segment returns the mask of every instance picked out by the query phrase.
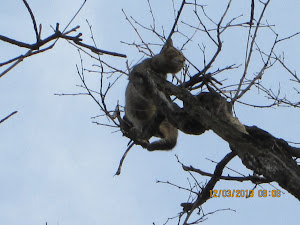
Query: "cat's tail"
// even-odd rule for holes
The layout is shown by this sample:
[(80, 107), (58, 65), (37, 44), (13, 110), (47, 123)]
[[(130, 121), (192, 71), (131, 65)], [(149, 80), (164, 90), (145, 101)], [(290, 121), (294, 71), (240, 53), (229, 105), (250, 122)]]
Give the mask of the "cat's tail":
[(177, 128), (176, 128), (166, 120), (164, 120), (159, 126), (159, 132), (161, 132), (157, 135), (161, 137), (161, 139), (157, 141), (155, 141), (153, 142), (148, 145), (147, 148), (149, 151), (160, 150), (171, 150), (175, 147), (177, 142), (178, 132)]

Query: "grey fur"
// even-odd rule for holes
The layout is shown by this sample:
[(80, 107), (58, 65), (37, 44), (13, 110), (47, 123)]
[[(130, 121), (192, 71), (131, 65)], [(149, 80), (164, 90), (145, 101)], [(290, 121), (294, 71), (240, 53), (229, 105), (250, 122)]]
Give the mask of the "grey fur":
[[(158, 111), (155, 105), (150, 91), (143, 82), (142, 78), (138, 76), (139, 72), (144, 74), (146, 72), (151, 75), (151, 73), (160, 74), (163, 78), (167, 79), (167, 73), (177, 73), (184, 67), (185, 59), (182, 53), (174, 47), (171, 38), (165, 44), (160, 53), (150, 58), (144, 60), (133, 68), (129, 76), (129, 81), (125, 95), (125, 117), (132, 123), (133, 127), (132, 129), (137, 129), (138, 131), (143, 133), (149, 124), (153, 123), (158, 113)], [(158, 125), (154, 133), (154, 136), (160, 137), (160, 140), (148, 144), (147, 148), (149, 151), (158, 150), (170, 150), (174, 148), (177, 141), (178, 131), (165, 117)]]

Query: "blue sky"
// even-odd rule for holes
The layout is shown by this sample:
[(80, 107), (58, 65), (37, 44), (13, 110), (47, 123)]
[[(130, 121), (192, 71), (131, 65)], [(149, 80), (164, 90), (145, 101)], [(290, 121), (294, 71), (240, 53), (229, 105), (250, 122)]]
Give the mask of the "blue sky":
[[(182, 162), (209, 172), (213, 171), (215, 165), (205, 158), (217, 161), (223, 158), (229, 151), (228, 145), (213, 133), (208, 132), (200, 136), (190, 136), (180, 133), (177, 147), (172, 152), (148, 152), (140, 147), (134, 147), (126, 157), (121, 176), (113, 177), (128, 142), (119, 132), (113, 133), (114, 129), (98, 126), (92, 123), (91, 117), (101, 114), (99, 108), (89, 97), (83, 96), (58, 97), (53, 93), (72, 93), (83, 92), (76, 85), (81, 83), (76, 71), (76, 66), (80, 61), (77, 50), (61, 39), (51, 51), (29, 58), (0, 79), (0, 119), (17, 109), (18, 113), (0, 125), (0, 224), (7, 225), (23, 224), (74, 225), (93, 225), (97, 224), (120, 225), (163, 224), (168, 218), (176, 215), (181, 210), (180, 203), (187, 201), (188, 193), (170, 186), (156, 183), (156, 180), (169, 181), (188, 188), (187, 173), (183, 172), (175, 157), (176, 153)], [(129, 63), (136, 63), (142, 56), (133, 48), (119, 42), (139, 42), (138, 37), (126, 21), (121, 8), (147, 26), (152, 20), (145, 0), (115, 1), (102, 1), (88, 0), (86, 5), (70, 27), (79, 25), (85, 42), (91, 44), (86, 18), (92, 25), (98, 48), (127, 54)], [(276, 199), (255, 197), (251, 199), (214, 199), (207, 202), (203, 208), (207, 213), (222, 208), (231, 208), (237, 212), (223, 211), (211, 216), (204, 224), (268, 224), (277, 225), (298, 223), (295, 213), (300, 209), (298, 200), (283, 190), (285, 194)], [(257, 125), (278, 137), (299, 143), (300, 124), (299, 111), (291, 108), (259, 109), (236, 105), (236, 112), (241, 122), (248, 125)], [(0, 34), (26, 42), (34, 42), (35, 38), (30, 18), (21, 0), (6, 0), (0, 9)], [(36, 18), (37, 22), (43, 24), (43, 38), (52, 32), (50, 25), (55, 26), (57, 21), (64, 27), (83, 2), (76, 0), (29, 1)], [(266, 15), (269, 24), (276, 24), (275, 28), (283, 37), (299, 31), (299, 1), (292, 0), (282, 6), (282, 2), (272, 1)], [(243, 61), (242, 42), (245, 31), (234, 30), (225, 34), (227, 57), (221, 57), (217, 65), (221, 66), (239, 60)], [(167, 34), (173, 23), (172, 1), (157, 1), (151, 0), (158, 27), (164, 26)], [(282, 69), (276, 68), (266, 74), (265, 84), (269, 87), (278, 87), (279, 79), (284, 92), (293, 98), (299, 98), (290, 89), (289, 77)], [(278, 52), (285, 51), (285, 61), (294, 70), (299, 70), (299, 40), (298, 36), (289, 42), (278, 46)], [(116, 85), (110, 96), (109, 106), (114, 107), (119, 99), (124, 104), (124, 93), (127, 82), (124, 76)], [(0, 42), (0, 62), (25, 52)], [(230, 16), (244, 14), (246, 19), (250, 1), (233, 1), (233, 7)], [(215, 189), (250, 189), (254, 186), (249, 183), (236, 183), (221, 181)], [(209, 5), (208, 12), (217, 19), (226, 5), (217, 1), (198, 2)], [(197, 64), (200, 54), (199, 49), (187, 46), (183, 53)], [(243, 99), (252, 102), (265, 102), (263, 94), (255, 90)], [(235, 158), (229, 166), (247, 175), (251, 173)], [(272, 40), (272, 32), (266, 31), (259, 40), (262, 46), (267, 50), (267, 40)], [(97, 88), (99, 79), (97, 74), (87, 74), (90, 87)], [(162, 43), (151, 34), (142, 31), (146, 41)], [(104, 59), (115, 65), (125, 65), (125, 61), (110, 57)], [(190, 22), (194, 20), (191, 12), (186, 10), (183, 19)], [(229, 80), (239, 79), (240, 70), (223, 76), (232, 76)], [(174, 39), (175, 46), (182, 44), (183, 38), (177, 35)], [(84, 62), (87, 67), (96, 63), (85, 57)], [(255, 70), (260, 63), (258, 59), (253, 64), (251, 69)], [(267, 190), (274, 190), (271, 185), (261, 185)], [(200, 43), (206, 39), (200, 35), (196, 40)], [(200, 182), (205, 183), (206, 177), (198, 177)], [(208, 54), (211, 54), (210, 45), (207, 44)], [(176, 8), (180, 5), (180, 1), (175, 1)], [(182, 26), (183, 31), (190, 31), (186, 27)]]

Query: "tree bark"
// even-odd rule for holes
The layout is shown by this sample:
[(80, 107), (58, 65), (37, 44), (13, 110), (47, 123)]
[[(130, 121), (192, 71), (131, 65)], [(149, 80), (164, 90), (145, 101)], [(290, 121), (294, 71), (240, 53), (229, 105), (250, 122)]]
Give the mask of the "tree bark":
[[(284, 140), (275, 138), (267, 132), (255, 126), (245, 126), (246, 132), (243, 132), (233, 125), (224, 120), (223, 115), (207, 109), (197, 97), (193, 95), (187, 90), (179, 86), (176, 86), (169, 82), (159, 78), (152, 79), (143, 73), (144, 81), (151, 85), (157, 100), (157, 106), (165, 115), (172, 124), (185, 133), (198, 135), (202, 133), (206, 130), (210, 129), (229, 144), (231, 150), (235, 152), (242, 161), (245, 166), (256, 173), (264, 176), (264, 177), (276, 182), (283, 188), (300, 200), (300, 168), (292, 157), (295, 153), (300, 154), (300, 150), (290, 146)], [(177, 106), (170, 109), (169, 104), (165, 104), (160, 92), (175, 96), (183, 102), (187, 107), (180, 108)]]

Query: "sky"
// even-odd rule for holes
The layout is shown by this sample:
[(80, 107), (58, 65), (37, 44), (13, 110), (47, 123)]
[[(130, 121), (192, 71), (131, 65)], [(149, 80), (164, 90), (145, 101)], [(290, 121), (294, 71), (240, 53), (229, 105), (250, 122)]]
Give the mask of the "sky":
[[(82, 85), (76, 70), (76, 65), (81, 65), (77, 49), (61, 39), (52, 50), (26, 59), (11, 71), (0, 79), (0, 119), (15, 111), (19, 112), (0, 125), (0, 225), (38, 225), (47, 223), (49, 225), (129, 225), (164, 224), (168, 218), (176, 216), (181, 210), (180, 203), (188, 201), (189, 193), (167, 184), (156, 183), (157, 180), (168, 181), (180, 186), (189, 188), (189, 181), (194, 181), (178, 164), (175, 153), (185, 165), (190, 165), (208, 172), (213, 172), (215, 165), (210, 160), (219, 161), (230, 151), (228, 144), (211, 132), (207, 132), (200, 136), (191, 136), (180, 133), (176, 148), (169, 152), (149, 152), (137, 145), (130, 151), (124, 163), (120, 177), (114, 175), (129, 140), (114, 129), (94, 124), (91, 118), (102, 113), (93, 100), (87, 96), (58, 96), (53, 94), (84, 92), (77, 85)], [(131, 64), (135, 63), (143, 56), (136, 49), (120, 42), (139, 43), (139, 38), (126, 20), (122, 10), (144, 24), (149, 25), (153, 22), (146, 0), (110, 1), (87, 0), (86, 4), (69, 28), (79, 25), (85, 43), (92, 44), (86, 19), (92, 25), (95, 40), (99, 48), (126, 54), (128, 59), (118, 59), (110, 56), (103, 56), (109, 63), (125, 68), (126, 60)], [(203, 224), (237, 224), (250, 225), (254, 223), (267, 225), (296, 224), (300, 221), (295, 214), (300, 208), (299, 201), (282, 189), (283, 195), (279, 198), (222, 198), (209, 200), (202, 208), (206, 213), (220, 209), (232, 209), (211, 214)], [(255, 125), (270, 132), (275, 136), (290, 141), (299, 142), (300, 125), (299, 110), (290, 108), (259, 109), (236, 104), (235, 109), (240, 122), (249, 125)], [(1, 0), (0, 17), (0, 34), (25, 42), (34, 43), (35, 37), (30, 16), (21, 0)], [(64, 28), (83, 2), (78, 0), (50, 1), (28, 0), (38, 23), (43, 25), (43, 38), (50, 34), (58, 21)], [(273, 29), (284, 37), (299, 31), (299, 1), (293, 0), (285, 3), (283, 7), (281, 2), (272, 0), (266, 14), (266, 18), (269, 24), (277, 24)], [(224, 35), (224, 58), (222, 54), (216, 65), (221, 67), (230, 63), (243, 62), (243, 49), (246, 31), (236, 28)], [(291, 98), (300, 99), (291, 89), (290, 77), (278, 66), (265, 74), (264, 81), (267, 87), (277, 88), (280, 83), (283, 93)], [(171, 28), (173, 21), (172, 1), (158, 1), (152, 0), (151, 3), (159, 31), (163, 25), (166, 35)], [(203, 59), (197, 43), (202, 43), (206, 45), (208, 57), (213, 53), (213, 47), (202, 34), (197, 34), (192, 44), (186, 46), (183, 53), (196, 64), (201, 66)], [(278, 46), (278, 53), (285, 52), (285, 60), (292, 70), (299, 70), (299, 37)], [(108, 105), (113, 109), (118, 100), (124, 105), (124, 93), (127, 82), (124, 76), (116, 84), (109, 97)], [(25, 53), (22, 49), (0, 42), (0, 62)], [(226, 1), (221, 3), (216, 1), (197, 1), (201, 4), (208, 4), (207, 11), (215, 19), (219, 18), (226, 5)], [(248, 19), (250, 1), (234, 1), (229, 15), (238, 16), (242, 14)], [(215, 189), (240, 189), (249, 190), (254, 184), (220, 181)], [(255, 89), (243, 99), (251, 103), (265, 103), (264, 94)], [(264, 30), (258, 42), (266, 52), (273, 37), (269, 30)], [(86, 76), (89, 87), (96, 89), (99, 85), (99, 74), (89, 72)], [(229, 166), (245, 175), (251, 174), (236, 157)], [(182, 19), (190, 24), (196, 20), (190, 8), (186, 7)], [(241, 69), (228, 74), (220, 75), (220, 79), (229, 77), (228, 82), (240, 79)], [(148, 32), (140, 31), (146, 41), (161, 44), (160, 40)], [(272, 182), (273, 186), (266, 184), (254, 190), (257, 194), (259, 189), (273, 190), (279, 186)], [(181, 46), (185, 39), (177, 34), (173, 40), (175, 46)], [(94, 61), (85, 55), (83, 63), (86, 67), (93, 68)], [(253, 74), (262, 62), (258, 59), (251, 64)], [(180, 24), (182, 31), (189, 35), (192, 29)], [(203, 185), (208, 178), (195, 175)], [(181, 1), (175, 0), (175, 8), (179, 8)], [(176, 224), (177, 220), (172, 220), (167, 224)], [(232, 173), (229, 170), (225, 170), (224, 174)], [(153, 49), (159, 52), (159, 46)], [(108, 122), (103, 117), (101, 122)]]

